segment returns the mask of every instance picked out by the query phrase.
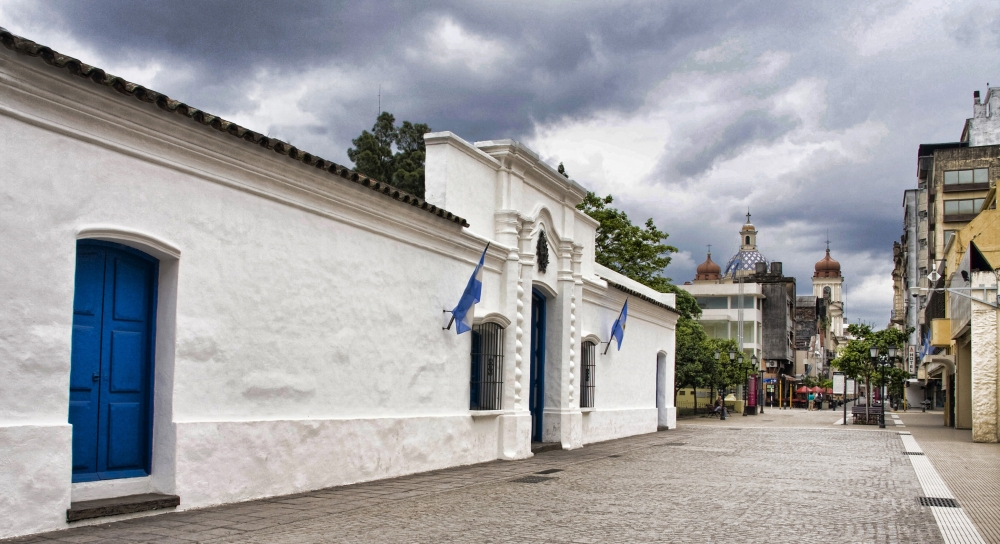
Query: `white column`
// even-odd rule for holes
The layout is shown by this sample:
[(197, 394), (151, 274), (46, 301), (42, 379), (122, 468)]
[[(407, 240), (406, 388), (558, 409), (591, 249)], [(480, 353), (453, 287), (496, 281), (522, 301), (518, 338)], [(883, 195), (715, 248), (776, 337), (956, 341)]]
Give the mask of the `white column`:
[(998, 420), (998, 359), (998, 319), (997, 310), (990, 306), (976, 301), (971, 301), (971, 353), (972, 437), (975, 442), (998, 442), (1000, 427)]
[(518, 459), (531, 457), (531, 423), (527, 394), (530, 354), (531, 280), (534, 268), (533, 254), (524, 255), (524, 245), (530, 246), (530, 231), (526, 233), (515, 211), (503, 211), (496, 214), (498, 237), (515, 249), (508, 254), (504, 272), (505, 297), (503, 303), (504, 311), (514, 315), (506, 333), (505, 340), (504, 412), (499, 419), (499, 459)]

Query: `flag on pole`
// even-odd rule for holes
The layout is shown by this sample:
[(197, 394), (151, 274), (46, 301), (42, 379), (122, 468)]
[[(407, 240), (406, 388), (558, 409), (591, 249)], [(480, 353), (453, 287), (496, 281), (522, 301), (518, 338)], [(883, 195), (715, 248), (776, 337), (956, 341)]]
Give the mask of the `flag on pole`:
[(930, 342), (930, 329), (925, 334), (922, 344), (918, 359), (923, 359), (923, 357), (929, 354), (931, 349)]
[(461, 334), (470, 330), (473, 324), (475, 304), (480, 301), (482, 292), (482, 269), (484, 262), (485, 254), (489, 246), (489, 242), (481, 255), (481, 257), (468, 282), (464, 292), (458, 303), (452, 311), (452, 321), (456, 322), (456, 333)]
[(626, 299), (622, 310), (618, 319), (616, 319), (612, 327), (611, 335), (617, 342), (617, 349), (620, 351), (623, 340), (626, 324), (628, 308), (628, 304)]

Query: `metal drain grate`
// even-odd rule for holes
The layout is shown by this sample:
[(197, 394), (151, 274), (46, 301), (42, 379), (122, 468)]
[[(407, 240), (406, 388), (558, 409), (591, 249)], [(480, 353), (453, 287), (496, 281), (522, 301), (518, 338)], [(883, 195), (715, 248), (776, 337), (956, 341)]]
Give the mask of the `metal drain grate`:
[(925, 454), (922, 452), (914, 452), (906, 451), (902, 453), (905, 455), (913, 455), (922, 456)]
[(959, 506), (956, 500), (952, 498), (926, 497), (919, 497), (919, 502), (922, 506), (945, 507), (958, 508)]
[(561, 472), (563, 471), (563, 469), (559, 469), (551, 468), (553, 469), (548, 469), (534, 473), (537, 474), (551, 474)]
[(544, 482), (555, 479), (551, 477), (535, 476), (526, 476), (511, 480), (511, 482), (516, 483), (531, 483), (531, 484)]

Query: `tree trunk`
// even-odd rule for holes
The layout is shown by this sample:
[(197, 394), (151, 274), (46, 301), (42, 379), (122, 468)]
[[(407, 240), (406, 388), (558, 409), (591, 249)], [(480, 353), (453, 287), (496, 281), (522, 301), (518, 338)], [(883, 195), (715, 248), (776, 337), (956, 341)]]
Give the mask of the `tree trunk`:
[(873, 400), (872, 393), (870, 385), (871, 381), (871, 377), (870, 374), (866, 374), (865, 378), (866, 388), (866, 397), (867, 395), (866, 404), (866, 421), (870, 414), (870, 407)]

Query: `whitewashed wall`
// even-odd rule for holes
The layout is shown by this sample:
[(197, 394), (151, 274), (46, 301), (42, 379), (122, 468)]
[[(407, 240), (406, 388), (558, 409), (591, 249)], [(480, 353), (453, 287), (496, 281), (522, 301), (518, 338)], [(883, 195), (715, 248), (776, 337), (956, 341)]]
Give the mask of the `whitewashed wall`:
[[(673, 404), (674, 336), (677, 314), (661, 305), (675, 306), (675, 295), (659, 293), (593, 262), (597, 223), (575, 208), (587, 191), (545, 164), (533, 151), (510, 139), (469, 143), (449, 132), (427, 134), (427, 199), (484, 225), (489, 217), (495, 217), (494, 230), (472, 227), (473, 232), (519, 248), (518, 264), (508, 269), (505, 292), (516, 298), (519, 285), (524, 312), (530, 312), (530, 291), (533, 287), (546, 293), (548, 335), (561, 341), (546, 343), (544, 441), (560, 441), (566, 449), (591, 442), (656, 431), (658, 426), (676, 427), (676, 411)], [(593, 410), (580, 411), (580, 352), (584, 338), (594, 335), (605, 342), (628, 294), (607, 284), (605, 278), (660, 303), (660, 306), (632, 296), (625, 345), (620, 353), (613, 349), (597, 358), (597, 402)], [(539, 229), (546, 232), (550, 249), (550, 267), (544, 275), (537, 269), (535, 251)], [(531, 345), (530, 329), (515, 326), (515, 335), (525, 347)], [(527, 389), (528, 352), (522, 354), (521, 385)], [(664, 370), (657, 375), (657, 356), (664, 358)], [(522, 415), (528, 407), (517, 405), (514, 412)], [(657, 380), (663, 394), (657, 403)]]
[[(655, 361), (659, 350), (667, 352), (672, 381), (674, 312), (637, 300), (624, 349), (606, 360), (597, 410), (584, 419), (579, 409), (579, 347), (584, 331), (610, 330), (609, 315), (624, 297), (593, 274), (594, 222), (573, 208), (585, 192), (514, 142), (485, 143), (480, 150), (451, 136), (428, 140), (428, 200), (470, 220), (469, 230), (270, 151), (216, 132), (34, 60), (0, 48), (0, 229), (5, 245), (0, 267), (0, 491), (0, 538), (62, 528), (71, 501), (145, 492), (177, 493), (183, 509), (301, 491), (469, 463), (530, 456), (530, 422), (525, 398), (531, 287), (540, 285), (552, 295), (548, 349), (554, 371), (551, 439), (566, 446), (656, 430)], [(156, 338), (152, 476), (71, 485), (71, 427), (66, 423), (76, 241), (87, 238), (113, 240), (160, 258)], [(506, 320), (504, 411), (491, 414), (469, 413), (470, 336), (442, 330), (445, 309), (455, 305), (486, 240), (490, 240), (483, 299), (476, 314)], [(546, 275), (535, 270), (534, 241), (540, 227), (550, 236), (551, 264)]]
[[(62, 528), (70, 500), (146, 491), (177, 493), (185, 509), (496, 459), (498, 446), (497, 419), (474, 419), (468, 414), (469, 337), (442, 330), (442, 309), (454, 306), (484, 245), (459, 226), (269, 151), (214, 132), (59, 72), (34, 60), (25, 62), (0, 49), (0, 69), (7, 78), (0, 96), (0, 131), (8, 141), (0, 155), (0, 229), (6, 242), (0, 284), (5, 310), (0, 315), (0, 446), (4, 462), (0, 467), (0, 536)], [(152, 478), (70, 485), (71, 428), (66, 424), (76, 241), (87, 236), (118, 241), (161, 257), (158, 316)], [(495, 293), (506, 249), (496, 244), (488, 260), (486, 293)]]

